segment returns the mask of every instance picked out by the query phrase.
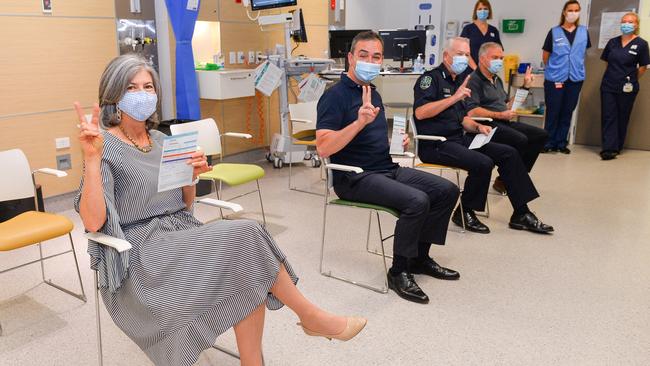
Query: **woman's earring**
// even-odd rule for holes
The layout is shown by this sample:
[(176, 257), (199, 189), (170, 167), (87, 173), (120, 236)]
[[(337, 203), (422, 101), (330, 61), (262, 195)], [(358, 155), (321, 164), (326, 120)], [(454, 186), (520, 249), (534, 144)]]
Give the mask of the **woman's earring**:
[(116, 105), (117, 113), (116, 111), (117, 120), (121, 122), (122, 113), (120, 109)]

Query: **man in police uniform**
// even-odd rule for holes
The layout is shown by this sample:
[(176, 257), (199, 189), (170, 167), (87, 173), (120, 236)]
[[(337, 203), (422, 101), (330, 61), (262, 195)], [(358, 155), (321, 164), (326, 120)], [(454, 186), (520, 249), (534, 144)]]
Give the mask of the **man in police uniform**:
[[(401, 212), (394, 231), (394, 256), (392, 266), (387, 276), (389, 287), (406, 300), (425, 304), (430, 300), (414, 280), (413, 273), (419, 273), (446, 280), (459, 279), (459, 272), (439, 266), (429, 255), (431, 243), (444, 245), (450, 216), (459, 194), (458, 188), (445, 179), (428, 173), (401, 167), (393, 162), (389, 153), (388, 131), (381, 97), (370, 82), (378, 75), (383, 58), (383, 41), (377, 33), (369, 31), (360, 33), (354, 38), (348, 55), (349, 71), (341, 75), (341, 81), (327, 90), (319, 100), (317, 110), (317, 149), (320, 156), (325, 158), (329, 157), (332, 163), (361, 167), (365, 171), (359, 174), (334, 171), (334, 188), (339, 198), (389, 207)], [(403, 143), (408, 146), (409, 141), (407, 136)]]
[[(548, 133), (543, 129), (520, 122), (510, 121), (517, 116), (516, 112), (511, 110), (502, 80), (496, 75), (503, 69), (503, 48), (499, 43), (489, 42), (481, 46), (478, 53), (479, 63), (477, 69), (473, 72), (467, 85), (471, 90), (471, 96), (464, 100), (469, 117), (483, 117), (492, 118), (494, 122), (481, 122), (492, 127), (498, 127), (491, 141), (513, 146), (517, 150), (529, 173), (548, 139)], [(529, 89), (534, 79), (530, 66), (525, 73), (523, 89)], [(505, 193), (505, 186), (498, 176), (494, 184), (494, 188), (501, 193)]]
[(419, 135), (435, 135), (445, 137), (447, 141), (420, 141), (419, 151), (420, 159), (426, 163), (440, 164), (462, 168), (468, 172), (462, 196), (463, 211), (458, 207), (451, 218), (454, 223), (462, 226), (461, 215), (463, 215), (467, 230), (480, 233), (489, 233), (489, 228), (477, 219), (474, 210), (482, 211), (485, 207), (492, 169), (496, 164), (508, 192), (508, 197), (514, 210), (509, 225), (512, 229), (525, 230), (541, 233), (549, 233), (553, 231), (552, 227), (542, 223), (529, 209), (526, 204), (539, 196), (518, 153), (513, 147), (495, 142), (490, 142), (477, 149), (472, 150), (468, 148), (476, 134), (490, 134), (492, 127), (478, 123), (467, 116), (463, 100), (471, 96), (471, 90), (466, 87), (471, 78), (468, 74), (467, 68), (470, 51), (467, 38), (456, 37), (449, 40), (443, 54), (443, 62), (436, 68), (423, 74), (414, 85), (414, 116)]

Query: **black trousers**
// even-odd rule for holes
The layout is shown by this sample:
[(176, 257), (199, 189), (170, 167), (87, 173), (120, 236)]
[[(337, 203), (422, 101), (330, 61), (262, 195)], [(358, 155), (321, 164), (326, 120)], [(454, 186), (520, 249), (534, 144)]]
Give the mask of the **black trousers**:
[(622, 150), (625, 140), (629, 121), (637, 93), (613, 93), (601, 91), (601, 113), (602, 119), (601, 123), (602, 131), (602, 151), (618, 151)]
[(544, 129), (519, 122), (513, 122), (496, 120), (488, 124), (494, 127), (498, 127), (491, 141), (511, 146), (517, 150), (528, 172), (531, 171), (541, 151), (544, 147), (548, 139), (548, 133)]
[(490, 180), (493, 167), (497, 165), (499, 174), (505, 185), (508, 192), (508, 197), (514, 209), (521, 207), (539, 196), (537, 191), (517, 151), (513, 147), (503, 144), (491, 142), (478, 149), (473, 150), (467, 149), (473, 138), (474, 134), (468, 134), (457, 140), (449, 140), (427, 148), (419, 149), (419, 157), (424, 163), (441, 164), (461, 168), (468, 172), (462, 196), (462, 201), (464, 208), (480, 211), (485, 209)]
[[(457, 186), (448, 180), (432, 174), (408, 168), (398, 167), (390, 170), (373, 172), (367, 171), (361, 174), (347, 173), (334, 187), (335, 191), (340, 198), (348, 200), (381, 205), (398, 210), (401, 214), (395, 226), (393, 254), (407, 258), (414, 258), (418, 257), (418, 251), (428, 253), (431, 243), (444, 245), (451, 214), (459, 195), (459, 190)], [(418, 243), (426, 247), (419, 248)]]

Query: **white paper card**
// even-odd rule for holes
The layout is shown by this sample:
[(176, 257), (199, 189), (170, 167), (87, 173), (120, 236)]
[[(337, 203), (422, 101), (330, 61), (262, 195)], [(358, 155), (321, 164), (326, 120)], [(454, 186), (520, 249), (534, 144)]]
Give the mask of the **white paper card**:
[(166, 136), (163, 141), (163, 146), (159, 171), (158, 184), (158, 192), (161, 192), (192, 184), (193, 167), (187, 164), (188, 159), (190, 159), (192, 154), (197, 150), (198, 132), (196, 131), (172, 136)]
[(403, 155), (404, 153), (403, 140), (406, 133), (406, 117), (399, 115), (394, 115), (393, 120), (393, 127), (391, 140), (390, 147), (390, 155)]
[(491, 139), (498, 127), (494, 127), (488, 135), (485, 135), (481, 133), (475, 135), (475, 136), (472, 142), (468, 148), (471, 149), (477, 149), (481, 147), (490, 142)]
[(512, 105), (511, 109), (512, 111), (516, 111), (521, 108), (521, 107), (525, 102), (528, 96), (529, 92), (528, 90), (523, 89), (519, 88), (521, 89), (517, 89)]
[(266, 61), (255, 69), (255, 88), (267, 96), (271, 96), (272, 93), (280, 84), (281, 79), (283, 75), (283, 70), (278, 67), (272, 63), (268, 61)]
[(324, 92), (325, 88), (325, 82), (319, 78), (312, 72), (309, 76), (302, 80), (299, 84), (300, 93), (297, 99), (301, 102), (308, 102), (315, 101), (319, 100)]
[(186, 9), (192, 11), (197, 11), (199, 6), (199, 0), (188, 0), (187, 2)]

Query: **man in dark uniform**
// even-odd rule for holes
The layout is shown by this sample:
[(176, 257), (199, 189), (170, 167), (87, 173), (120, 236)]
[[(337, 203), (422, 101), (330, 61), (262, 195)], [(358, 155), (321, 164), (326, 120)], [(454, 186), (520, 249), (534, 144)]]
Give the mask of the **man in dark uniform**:
[[(492, 118), (494, 122), (484, 122), (492, 127), (498, 127), (491, 141), (513, 146), (517, 150), (528, 172), (530, 172), (548, 138), (548, 134), (544, 129), (532, 126), (524, 123), (511, 121), (516, 116), (516, 112), (512, 111), (508, 103), (508, 97), (501, 80), (497, 74), (503, 69), (503, 47), (497, 43), (490, 42), (482, 44), (478, 54), (479, 60), (478, 68), (472, 73), (468, 86), (472, 91), (471, 96), (464, 100), (469, 117), (483, 117)], [(523, 89), (528, 89), (534, 80), (530, 67), (526, 71)], [(493, 187), (501, 193), (505, 193), (505, 186), (498, 176)]]
[(443, 54), (443, 62), (436, 68), (423, 74), (414, 85), (414, 113), (418, 134), (444, 136), (447, 141), (421, 141), (418, 149), (421, 160), (426, 163), (441, 164), (461, 168), (468, 172), (462, 196), (463, 211), (459, 206), (453, 214), (452, 220), (456, 225), (462, 226), (461, 215), (463, 215), (467, 230), (480, 233), (489, 233), (489, 228), (477, 219), (474, 210), (482, 211), (485, 207), (492, 169), (496, 164), (508, 192), (508, 197), (514, 210), (509, 225), (512, 229), (525, 230), (541, 233), (549, 233), (553, 231), (552, 227), (542, 223), (529, 209), (526, 204), (539, 196), (518, 153), (512, 146), (491, 142), (470, 151), (469, 146), (476, 134), (490, 134), (492, 127), (480, 124), (467, 117), (463, 100), (471, 96), (471, 90), (466, 86), (471, 79), (467, 71), (469, 44), (467, 38), (457, 37), (449, 40)]
[[(334, 190), (340, 198), (390, 207), (400, 212), (394, 233), (393, 264), (387, 276), (389, 287), (404, 299), (425, 304), (430, 300), (414, 280), (413, 273), (425, 274), (439, 279), (452, 280), (459, 278), (459, 272), (439, 266), (429, 255), (431, 243), (444, 245), (450, 216), (459, 194), (458, 188), (445, 179), (428, 173), (401, 167), (393, 162), (389, 153), (388, 130), (381, 97), (370, 82), (378, 75), (383, 58), (383, 41), (377, 33), (366, 31), (358, 34), (353, 40), (348, 58), (350, 66), (348, 72), (341, 75), (341, 81), (327, 90), (319, 100), (317, 110), (317, 149), (320, 156), (325, 158), (329, 157), (332, 163), (361, 167), (365, 171), (359, 174), (334, 171)], [(408, 146), (409, 141), (406, 137), (403, 145)]]

